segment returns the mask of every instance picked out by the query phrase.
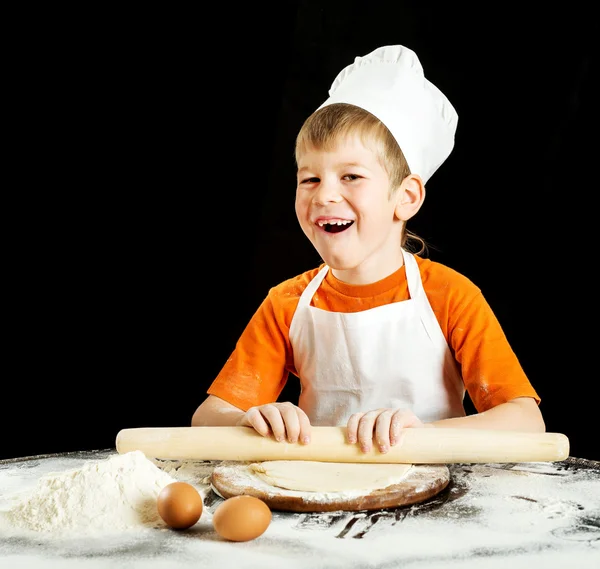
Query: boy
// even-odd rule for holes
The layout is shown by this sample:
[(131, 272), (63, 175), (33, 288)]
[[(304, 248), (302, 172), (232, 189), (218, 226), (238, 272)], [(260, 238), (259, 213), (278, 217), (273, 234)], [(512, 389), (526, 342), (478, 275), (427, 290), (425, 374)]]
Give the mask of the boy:
[[(367, 453), (375, 443), (382, 454), (398, 441), (403, 428), (444, 427), (545, 431), (539, 407), (540, 399), (520, 365), (492, 311), (476, 285), (452, 269), (419, 256), (424, 249), (422, 241), (406, 229), (406, 224), (419, 210), (425, 198), (425, 184), (452, 151), (458, 116), (448, 99), (426, 79), (416, 53), (400, 45), (380, 47), (342, 70), (332, 85), (328, 99), (305, 122), (296, 138), (297, 184), (295, 209), (301, 228), (323, 259), (323, 264), (272, 288), (243, 332), (235, 348), (192, 418), (192, 425), (244, 425), (280, 441), (310, 443), (310, 425), (346, 426), (348, 443), (357, 443)], [(301, 380), (299, 404), (276, 401), (291, 373)], [(478, 413), (467, 417), (463, 404), (466, 389)], [(415, 243), (422, 245), (413, 254), (409, 251)]]

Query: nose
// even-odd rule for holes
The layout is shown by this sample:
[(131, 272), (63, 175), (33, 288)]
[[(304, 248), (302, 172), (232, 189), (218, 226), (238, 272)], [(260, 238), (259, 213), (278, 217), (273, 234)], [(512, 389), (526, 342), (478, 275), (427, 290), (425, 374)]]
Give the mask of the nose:
[(322, 178), (313, 196), (313, 203), (320, 205), (326, 205), (332, 203), (338, 203), (342, 201), (342, 197), (339, 186), (336, 181)]

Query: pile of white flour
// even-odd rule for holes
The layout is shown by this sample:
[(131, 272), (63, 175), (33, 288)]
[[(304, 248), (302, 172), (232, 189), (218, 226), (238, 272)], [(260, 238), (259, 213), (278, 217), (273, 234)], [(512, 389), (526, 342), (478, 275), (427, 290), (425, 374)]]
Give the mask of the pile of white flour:
[(22, 496), (7, 513), (7, 518), (14, 526), (40, 532), (55, 532), (73, 531), (80, 533), (103, 531), (115, 531), (133, 528), (164, 526), (157, 509), (157, 498), (162, 488), (176, 480), (159, 468), (139, 450), (97, 461), (87, 462), (79, 469), (47, 474), (40, 478), (33, 490)]

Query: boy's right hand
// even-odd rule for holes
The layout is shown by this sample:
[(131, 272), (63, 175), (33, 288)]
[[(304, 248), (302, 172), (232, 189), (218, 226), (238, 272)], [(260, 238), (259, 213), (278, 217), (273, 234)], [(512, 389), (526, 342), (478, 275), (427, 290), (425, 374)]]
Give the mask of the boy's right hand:
[(303, 410), (289, 402), (276, 403), (278, 402), (250, 408), (241, 418), (238, 422), (238, 426), (250, 426), (263, 436), (272, 436), (279, 442), (286, 440), (291, 443), (299, 442), (306, 445), (310, 442), (311, 430), (310, 420)]

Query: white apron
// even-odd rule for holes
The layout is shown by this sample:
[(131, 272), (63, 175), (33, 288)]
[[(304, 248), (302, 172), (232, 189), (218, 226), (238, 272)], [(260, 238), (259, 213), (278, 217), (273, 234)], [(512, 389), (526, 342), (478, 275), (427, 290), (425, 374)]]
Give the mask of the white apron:
[(309, 284), (302, 294), (290, 326), (290, 339), (301, 384), (299, 407), (305, 411), (314, 426), (345, 426), (352, 413), (369, 411), (381, 408), (409, 408), (424, 422), (465, 415), (463, 401), (465, 392), (463, 380), (424, 290), (417, 263), (413, 255), (403, 250), (404, 261), (410, 299), (355, 313), (335, 313), (312, 307), (310, 302), (326, 275), (329, 267), (325, 266)]

